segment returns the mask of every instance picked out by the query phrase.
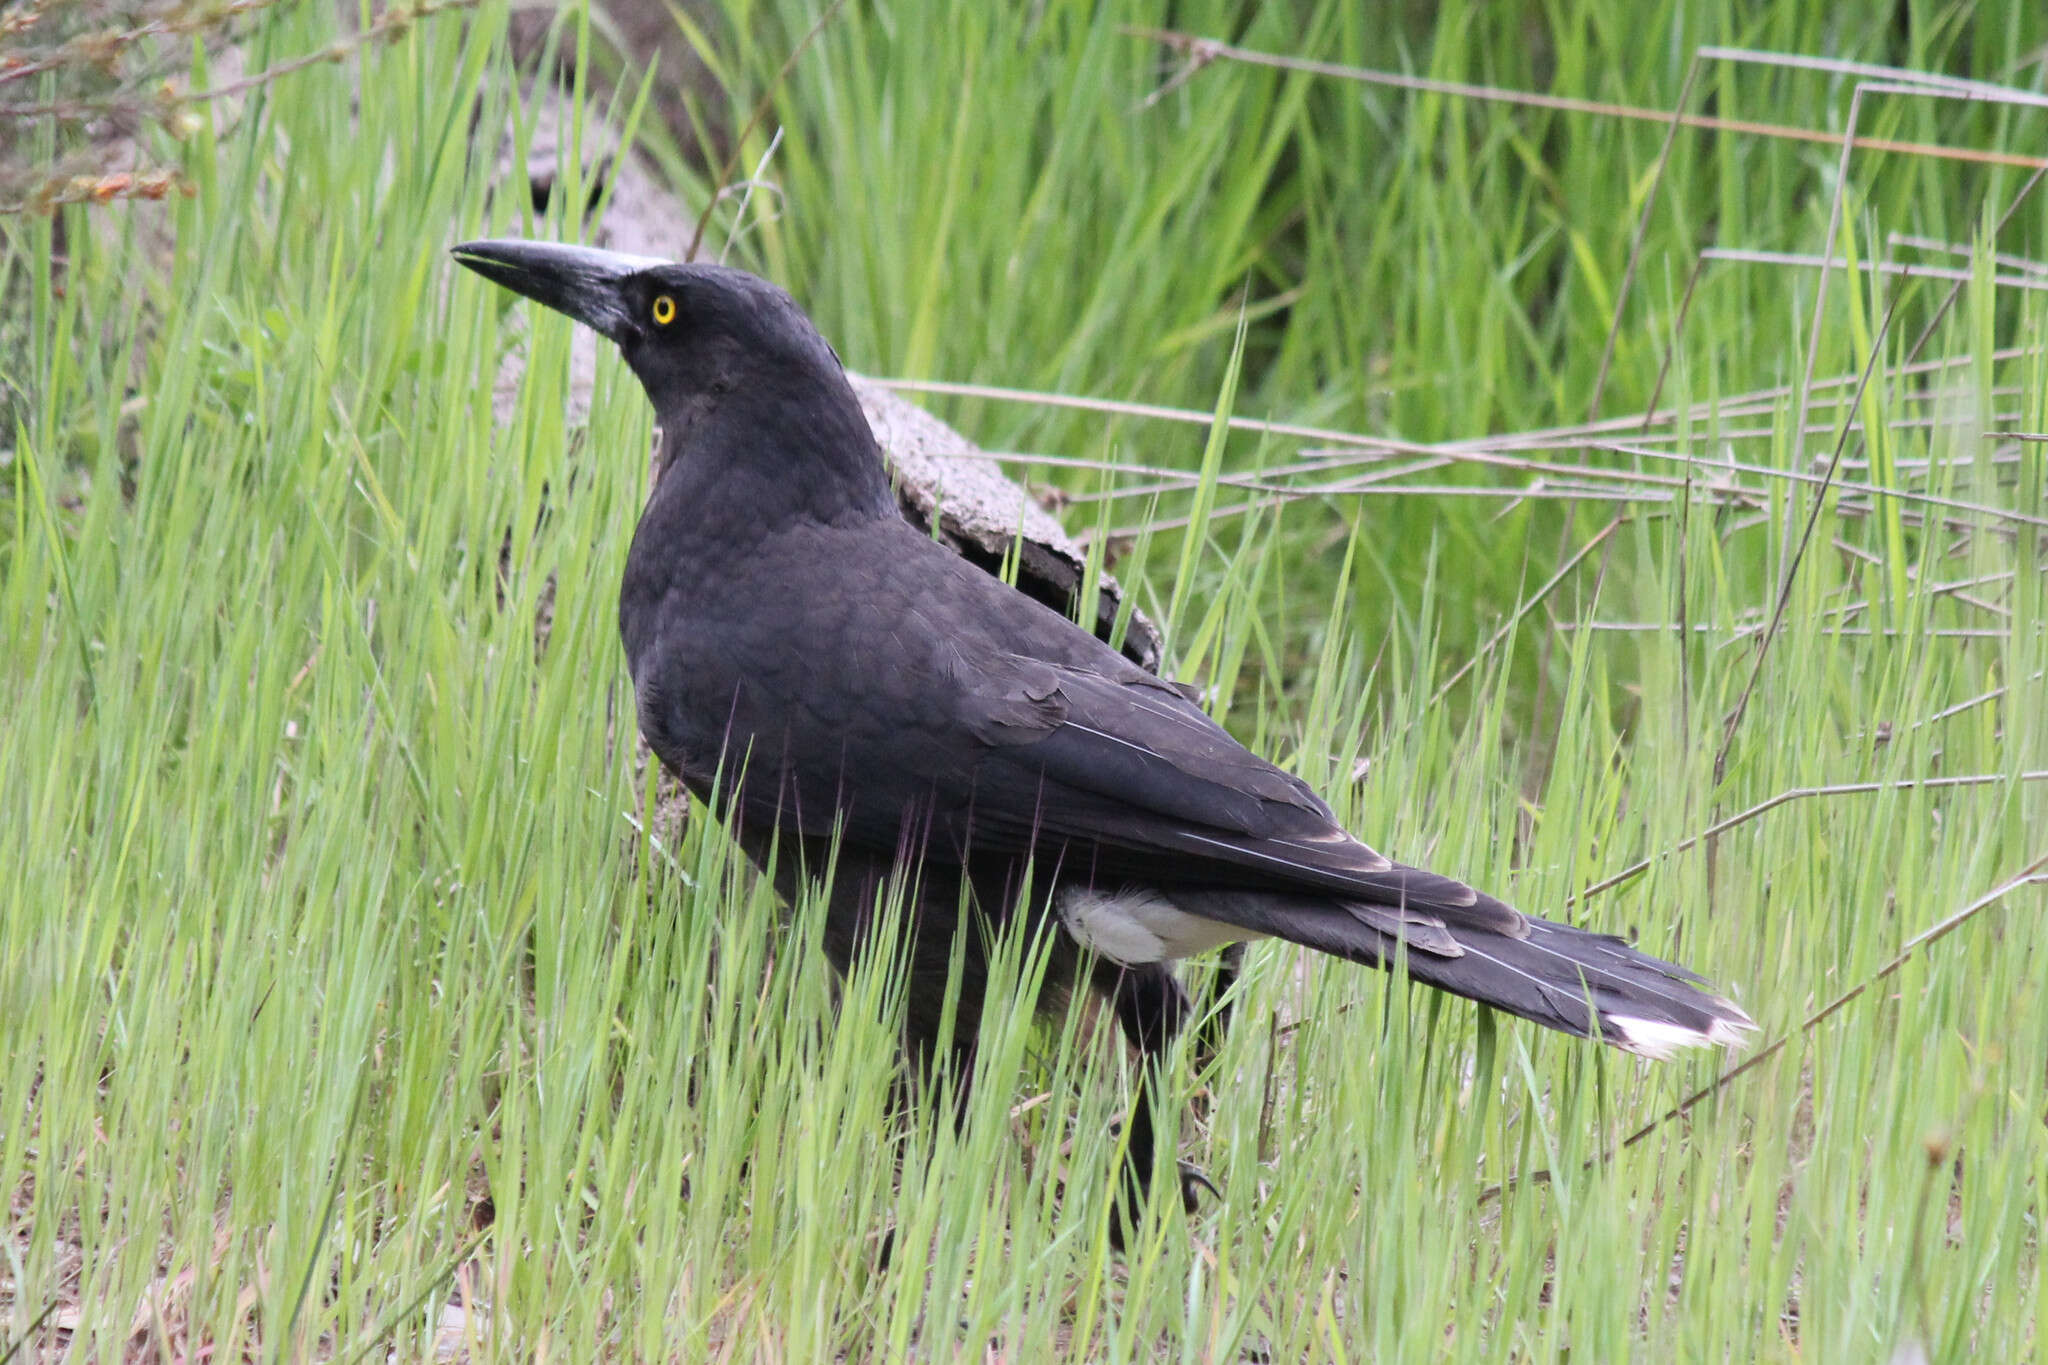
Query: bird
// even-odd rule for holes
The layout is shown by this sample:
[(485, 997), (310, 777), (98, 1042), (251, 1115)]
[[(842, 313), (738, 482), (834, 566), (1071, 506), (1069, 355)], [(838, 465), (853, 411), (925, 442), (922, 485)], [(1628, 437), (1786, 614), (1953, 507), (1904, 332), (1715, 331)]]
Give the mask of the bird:
[(902, 516), (886, 465), (837, 353), (785, 290), (737, 267), (643, 257), (563, 243), (500, 237), (454, 246), (455, 260), (490, 281), (592, 328), (617, 346), (655, 411), (659, 472), (626, 554), (617, 617), (642, 735), (657, 758), (712, 810), (786, 901), (824, 884), (822, 950), (846, 973), (889, 916), (909, 973), (902, 1046), (913, 1074), (950, 1076), (959, 1096), (972, 1069), (994, 939), (1016, 928), (1046, 945), (1044, 1009), (1085, 990), (1100, 998), (1144, 1068), (1123, 1129), (1124, 1172), (1110, 1225), (1117, 1242), (1159, 1182), (1174, 1182), (1189, 1213), (1207, 1182), (1199, 1170), (1155, 1149), (1168, 1053), (1193, 1013), (1173, 964), (1214, 947), (1270, 938), (1384, 969), (1562, 1032), (1658, 1059), (1689, 1046), (1737, 1047), (1756, 1024), (1689, 969), (1641, 952), (1619, 937), (1534, 917), (1456, 878), (1397, 862), (1352, 835), (1306, 781), (1246, 749), (1201, 707), (1197, 689), (1144, 670), (1065, 617), (939, 545)]

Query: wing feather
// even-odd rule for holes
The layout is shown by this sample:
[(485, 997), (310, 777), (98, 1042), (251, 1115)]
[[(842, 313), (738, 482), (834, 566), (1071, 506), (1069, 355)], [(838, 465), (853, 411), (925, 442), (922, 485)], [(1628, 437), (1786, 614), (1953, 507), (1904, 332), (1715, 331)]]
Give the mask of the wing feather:
[[(976, 841), (1043, 853), (1052, 845), (1090, 860), (1098, 874), (1141, 873), (1152, 881), (1195, 881), (1290, 890), (1319, 890), (1424, 912), (1450, 912), (1520, 934), (1522, 917), (1496, 902), (1484, 902), (1463, 882), (1393, 863), (1342, 829), (1329, 808), (1305, 783), (1247, 750), (1180, 691), (1134, 669), (1124, 675), (1006, 655), (985, 666), (969, 697), (968, 727), (987, 745), (973, 796)], [(1018, 723), (1026, 699), (1034, 705), (1028, 723)]]

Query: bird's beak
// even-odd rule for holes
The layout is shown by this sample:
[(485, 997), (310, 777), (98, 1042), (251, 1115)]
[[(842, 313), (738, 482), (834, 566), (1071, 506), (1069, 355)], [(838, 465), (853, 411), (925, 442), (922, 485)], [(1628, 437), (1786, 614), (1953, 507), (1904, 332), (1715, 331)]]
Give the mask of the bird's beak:
[(634, 319), (620, 287), (624, 280), (664, 261), (582, 246), (517, 239), (492, 239), (466, 242), (451, 249), (455, 259), (491, 281), (580, 321), (616, 342), (623, 342)]

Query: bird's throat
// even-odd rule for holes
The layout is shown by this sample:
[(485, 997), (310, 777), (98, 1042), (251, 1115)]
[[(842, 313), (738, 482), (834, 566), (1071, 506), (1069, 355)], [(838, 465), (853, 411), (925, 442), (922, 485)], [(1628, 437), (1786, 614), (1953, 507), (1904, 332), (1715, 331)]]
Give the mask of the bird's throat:
[(884, 462), (865, 417), (848, 388), (843, 402), (813, 403), (794, 408), (737, 391), (657, 414), (662, 433), (653, 501), (665, 503), (694, 530), (715, 540), (744, 541), (799, 521), (838, 526), (899, 513)]

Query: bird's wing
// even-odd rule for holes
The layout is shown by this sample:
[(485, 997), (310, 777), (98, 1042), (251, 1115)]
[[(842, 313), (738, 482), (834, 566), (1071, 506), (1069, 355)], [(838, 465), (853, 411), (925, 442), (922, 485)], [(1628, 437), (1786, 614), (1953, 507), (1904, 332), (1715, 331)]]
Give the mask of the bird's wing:
[(1001, 653), (961, 662), (958, 719), (981, 748), (972, 793), (973, 843), (1088, 858), (1098, 874), (1330, 893), (1383, 905), (1483, 914), (1490, 901), (1456, 880), (1394, 863), (1347, 833), (1308, 785), (1248, 751), (1175, 686), (1118, 661), (1107, 669)]
[[(882, 528), (788, 530), (744, 585), (762, 583), (734, 609), (663, 622), (633, 655), (643, 731), (666, 762), (704, 793), (717, 781), (733, 786), (745, 819), (880, 850), (922, 849), (924, 857), (1029, 856), (1090, 879), (1308, 893), (1425, 916), (1449, 913), (1519, 931), (1521, 918), (1460, 882), (1394, 863), (1348, 834), (1308, 785), (1246, 750), (1179, 688), (1138, 668), (1065, 618), (961, 560), (901, 522)], [(663, 600), (686, 605), (704, 596), (692, 590)], [(1403, 939), (1428, 932), (1419, 920)]]

